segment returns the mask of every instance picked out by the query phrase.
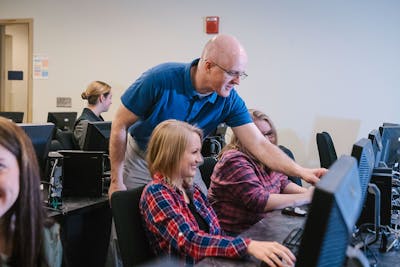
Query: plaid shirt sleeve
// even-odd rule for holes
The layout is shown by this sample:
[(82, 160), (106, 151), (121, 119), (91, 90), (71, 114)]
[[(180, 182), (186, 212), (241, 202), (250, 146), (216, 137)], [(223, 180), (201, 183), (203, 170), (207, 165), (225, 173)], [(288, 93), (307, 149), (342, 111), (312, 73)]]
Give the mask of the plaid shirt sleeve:
[(206, 216), (202, 216), (210, 226), (210, 233), (206, 233), (200, 230), (193, 216), (190, 212), (181, 194), (162, 184), (156, 184), (152, 183), (146, 187), (142, 197), (140, 207), (147, 229), (150, 233), (150, 242), (152, 246), (160, 246), (155, 250), (165, 253), (175, 253), (186, 259), (186, 262), (192, 264), (207, 256), (242, 257), (246, 255), (247, 247), (250, 240), (239, 237), (235, 238), (221, 235), (221, 230), (215, 215), (211, 208), (206, 204), (206, 200), (202, 198), (200, 193), (195, 191), (194, 195), (196, 205), (202, 205), (203, 211), (198, 212), (202, 215), (209, 209), (212, 211)]
[[(220, 199), (231, 199), (238, 202), (239, 206), (244, 206), (249, 210), (257, 212), (263, 212), (267, 203), (269, 196), (269, 192), (263, 184), (261, 176), (262, 177), (266, 176), (266, 172), (256, 165), (248, 156), (241, 152), (234, 150), (229, 150), (223, 157), (214, 171), (215, 176), (211, 179), (218, 179), (219, 183), (223, 184), (224, 191), (221, 187), (218, 193), (221, 194)], [(233, 210), (230, 212), (237, 212), (233, 206)], [(223, 193), (226, 196), (222, 196)]]
[(275, 175), (277, 176), (280, 182), (281, 188), (280, 187), (280, 191), (282, 194), (284, 190), (289, 183), (291, 183), (291, 182), (288, 178), (288, 176), (282, 173), (274, 172), (274, 176)]

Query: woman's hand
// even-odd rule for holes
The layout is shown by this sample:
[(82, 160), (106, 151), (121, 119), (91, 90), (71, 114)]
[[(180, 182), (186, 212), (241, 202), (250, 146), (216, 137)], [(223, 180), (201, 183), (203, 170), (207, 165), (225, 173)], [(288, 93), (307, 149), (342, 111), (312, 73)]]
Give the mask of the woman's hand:
[(264, 261), (266, 263), (271, 267), (282, 266), (294, 266), (295, 257), (290, 250), (277, 242), (273, 242), (259, 241), (252, 240), (249, 244), (247, 250), (248, 253), (253, 256), (260, 260)]
[(311, 202), (313, 195), (315, 187), (314, 186), (310, 186), (304, 194), (306, 195), (306, 199), (307, 201), (306, 205), (307, 204)]

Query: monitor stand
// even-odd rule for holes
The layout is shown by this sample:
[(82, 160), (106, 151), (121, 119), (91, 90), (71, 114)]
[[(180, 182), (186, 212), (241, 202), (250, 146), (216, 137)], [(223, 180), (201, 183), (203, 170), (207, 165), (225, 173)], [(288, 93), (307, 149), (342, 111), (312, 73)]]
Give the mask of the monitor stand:
[(346, 261), (344, 265), (346, 267), (369, 267), (370, 265), (368, 260), (364, 254), (360, 249), (355, 248), (351, 246), (348, 246), (346, 253)]

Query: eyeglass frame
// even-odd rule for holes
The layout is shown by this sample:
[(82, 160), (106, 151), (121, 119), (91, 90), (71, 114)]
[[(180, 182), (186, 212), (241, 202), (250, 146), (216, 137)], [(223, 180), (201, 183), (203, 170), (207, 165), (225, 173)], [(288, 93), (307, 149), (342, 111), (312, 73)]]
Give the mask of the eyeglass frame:
[(244, 73), (246, 72), (242, 72), (236, 71), (228, 70), (224, 68), (218, 64), (212, 61), (205, 59), (205, 61), (209, 61), (211, 63), (215, 65), (225, 72), (227, 74), (232, 77), (236, 77), (242, 79), (240, 80), (244, 80), (247, 76), (248, 78), (248, 74)]
[(267, 138), (269, 138), (273, 136), (275, 137), (275, 134), (273, 130), (271, 128), (271, 130), (265, 133), (262, 133), (263, 136)]

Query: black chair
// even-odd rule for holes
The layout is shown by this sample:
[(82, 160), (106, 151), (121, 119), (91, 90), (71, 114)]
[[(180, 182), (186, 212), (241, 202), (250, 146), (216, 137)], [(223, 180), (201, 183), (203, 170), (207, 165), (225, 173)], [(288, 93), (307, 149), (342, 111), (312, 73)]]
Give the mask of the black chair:
[(60, 130), (61, 129), (56, 129), (55, 132), (51, 145), (51, 151), (66, 150), (80, 150), (80, 149), (76, 143), (75, 138), (73, 132), (68, 130), (64, 131)]
[(124, 191), (118, 191), (112, 194), (111, 199), (111, 206), (118, 240), (118, 244), (123, 264), (126, 267), (136, 266), (150, 261), (155, 259), (154, 253), (152, 252), (143, 227), (139, 207), (139, 202), (144, 186), (137, 188)]
[[(279, 148), (288, 156), (294, 161), (295, 161), (295, 158), (293, 154), (289, 149), (282, 145), (279, 145)], [(289, 180), (295, 183), (300, 186), (302, 186), (301, 178), (294, 176), (288, 176)]]
[(210, 157), (204, 157), (204, 161), (202, 165), (199, 166), (202, 178), (207, 188), (209, 188), (211, 180), (211, 176), (213, 172), (215, 166), (217, 162), (217, 161), (216, 157), (212, 156), (208, 156)]
[(333, 163), (333, 162), (337, 160), (337, 156), (335, 148), (331, 137), (329, 133), (325, 132), (320, 132), (322, 133), (317, 133), (316, 138), (319, 155), (320, 161), (320, 166), (328, 169)]

